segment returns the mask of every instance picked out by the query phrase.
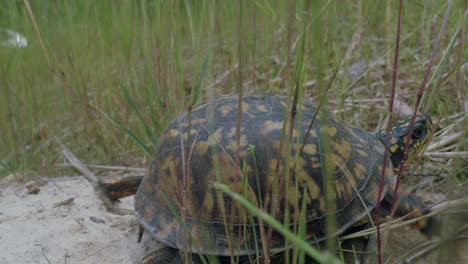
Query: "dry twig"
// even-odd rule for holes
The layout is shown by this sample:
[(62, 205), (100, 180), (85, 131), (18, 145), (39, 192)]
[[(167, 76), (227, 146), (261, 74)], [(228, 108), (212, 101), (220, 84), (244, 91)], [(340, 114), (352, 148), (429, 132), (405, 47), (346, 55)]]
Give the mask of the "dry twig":
[(55, 142), (61, 147), (63, 155), (70, 163), (75, 169), (79, 170), (90, 183), (94, 189), (97, 197), (103, 202), (104, 207), (111, 212), (120, 215), (134, 214), (132, 211), (126, 209), (120, 208), (113, 203), (99, 185), (97, 179), (91, 171), (67, 148), (64, 145), (58, 138), (55, 138)]

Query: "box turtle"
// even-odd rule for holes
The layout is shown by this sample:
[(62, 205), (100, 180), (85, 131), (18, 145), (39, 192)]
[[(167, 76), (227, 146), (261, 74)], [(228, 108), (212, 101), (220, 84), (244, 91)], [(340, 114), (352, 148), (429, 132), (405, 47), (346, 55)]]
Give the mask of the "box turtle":
[[(291, 135), (283, 122), (291, 117), (286, 97), (262, 94), (244, 96), (239, 105), (238, 96), (225, 96), (207, 100), (193, 107), (190, 113), (185, 113), (173, 119), (162, 133), (155, 148), (154, 157), (144, 178), (118, 185), (119, 181), (102, 181), (101, 186), (115, 199), (135, 193), (135, 186), (141, 182), (134, 198), (135, 213), (142, 227), (159, 241), (174, 249), (184, 249), (189, 252), (220, 256), (252, 254), (262, 249), (258, 219), (228, 196), (213, 187), (214, 182), (219, 182), (242, 194), (258, 207), (269, 212), (273, 202), (278, 202), (278, 211), (273, 215), (278, 221), (283, 222), (285, 209), (289, 209), (291, 230), (298, 224), (298, 216), (302, 214), (306, 238), (312, 243), (325, 239), (325, 214), (335, 215), (337, 236), (353, 227), (369, 223), (377, 203), (381, 203), (384, 212), (388, 213), (394, 190), (395, 171), (400, 165), (406, 139), (410, 136), (409, 159), (414, 158), (426, 145), (433, 131), (433, 126), (428, 116), (418, 115), (411, 135), (408, 134), (411, 118), (403, 118), (395, 122), (390, 132), (389, 160), (383, 169), (386, 134), (383, 130), (375, 135), (346, 124), (327, 111), (322, 109), (309, 130), (316, 108), (312, 102), (304, 101), (298, 108)], [(400, 194), (396, 214), (400, 216), (413, 212), (421, 212), (425, 206), (419, 197), (407, 194)], [(324, 192), (324, 160), (330, 165), (330, 175), (334, 188), (335, 211), (326, 211)], [(280, 249), (284, 247), (284, 239), (280, 234), (273, 232), (271, 249)], [(382, 200), (378, 201), (379, 182), (382, 170), (385, 174), (385, 179)], [(424, 231), (429, 221), (419, 220), (417, 227)], [(328, 139), (326, 144), (322, 141), (324, 135)], [(242, 110), (238, 116), (238, 105)], [(325, 144), (330, 151), (324, 151)]]

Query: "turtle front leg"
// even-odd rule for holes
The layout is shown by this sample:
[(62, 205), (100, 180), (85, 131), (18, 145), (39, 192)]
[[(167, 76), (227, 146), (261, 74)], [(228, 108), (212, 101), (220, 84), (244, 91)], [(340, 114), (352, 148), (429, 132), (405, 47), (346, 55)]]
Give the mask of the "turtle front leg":
[[(400, 217), (407, 216), (408, 219), (412, 219), (430, 213), (431, 211), (428, 207), (422, 200), (419, 196), (403, 193), (399, 193), (397, 199), (394, 199), (391, 193), (388, 193), (385, 197), (383, 202), (380, 207), (384, 209), (381, 216), (390, 215), (391, 203), (395, 200), (397, 204), (396, 205), (395, 216)], [(422, 233), (426, 235), (430, 235), (434, 232), (437, 232), (436, 228), (438, 220), (434, 217), (425, 217), (411, 224), (411, 227), (417, 229)]]

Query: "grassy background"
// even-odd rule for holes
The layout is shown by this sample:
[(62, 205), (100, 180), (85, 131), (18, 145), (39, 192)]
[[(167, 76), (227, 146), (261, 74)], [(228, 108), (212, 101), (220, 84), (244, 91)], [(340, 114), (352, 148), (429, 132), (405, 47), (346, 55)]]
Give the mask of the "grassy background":
[[(0, 47), (0, 176), (15, 172), (22, 172), (27, 175), (53, 176), (73, 173), (55, 164), (62, 163), (62, 157), (52, 139), (58, 136), (84, 163), (145, 166), (145, 154), (128, 133), (116, 126), (113, 120), (130, 129), (136, 137), (149, 146), (172, 117), (187, 108), (192, 102), (212, 95), (236, 92), (239, 82), (245, 92), (259, 91), (286, 94), (294, 84), (296, 59), (301, 57), (301, 83), (305, 97), (315, 97), (329, 83), (335, 69), (341, 67), (327, 95), (334, 109), (349, 123), (365, 128), (374, 129), (380, 117), (386, 112), (391, 83), (391, 69), (397, 21), (397, 1), (314, 1), (313, 6), (285, 1), (54, 1), (50, 0), (30, 3), (53, 67), (49, 69), (33, 26), (22, 1), (3, 1), (0, 5), (0, 27), (18, 31), (27, 37), (29, 44), (27, 48)], [(404, 1), (398, 91), (401, 100), (412, 107), (447, 6), (446, 1)], [(466, 87), (466, 29), (461, 28), (442, 67), (435, 67), (440, 73), (429, 88), (433, 99), (428, 106), (428, 99), (422, 104), (436, 118), (462, 112)], [(455, 1), (436, 58), (437, 66), (457, 28), (466, 23), (466, 1)], [(148, 134), (134, 109), (138, 109), (154, 136)], [(357, 81), (349, 72), (365, 73)], [(304, 49), (298, 49), (300, 35), (304, 37)], [(305, 33), (301, 35), (304, 20), (307, 22)]]
[[(18, 31), (27, 37), (29, 44), (25, 49), (0, 45), (0, 177), (16, 172), (29, 176), (57, 176), (77, 174), (74, 170), (59, 165), (64, 162), (59, 146), (53, 140), (58, 137), (79, 159), (88, 164), (146, 167), (150, 151), (159, 133), (174, 116), (206, 97), (237, 92), (240, 87), (244, 93), (259, 91), (289, 95), (297, 87), (302, 97), (317, 100), (332, 83), (325, 96), (329, 108), (350, 124), (373, 131), (382, 126), (388, 113), (398, 13), (397, 1), (238, 1), (47, 1), (32, 1), (31, 6), (46, 49), (45, 53), (22, 0), (0, 2), (0, 27)], [(466, 131), (468, 52), (466, 48), (467, 1), (454, 1), (437, 50), (428, 88), (420, 110), (431, 114), (440, 127), (449, 127), (449, 132)], [(409, 114), (412, 110), (448, 6), (448, 1), (428, 0), (424, 1), (403, 1), (401, 37), (395, 112)], [(433, 173), (459, 177), (447, 177), (457, 184), (466, 187), (466, 159), (455, 155), (449, 159), (433, 159)], [(466, 151), (466, 133), (451, 151)]]

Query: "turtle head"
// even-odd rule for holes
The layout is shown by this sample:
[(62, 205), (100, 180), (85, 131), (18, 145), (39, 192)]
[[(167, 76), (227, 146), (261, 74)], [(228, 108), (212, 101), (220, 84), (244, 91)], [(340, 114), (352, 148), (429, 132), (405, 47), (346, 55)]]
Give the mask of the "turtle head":
[[(434, 130), (434, 127), (430, 118), (428, 115), (417, 115), (411, 135), (409, 134), (410, 130), (411, 116), (405, 117), (397, 120), (393, 123), (389, 132), (389, 151), (391, 155), (391, 159), (394, 170), (397, 171), (401, 163), (406, 142), (408, 137), (410, 138), (407, 158), (405, 162), (407, 164), (416, 157), (419, 152), (425, 148)], [(387, 133), (386, 129), (384, 129), (377, 133), (378, 139), (385, 145)]]

